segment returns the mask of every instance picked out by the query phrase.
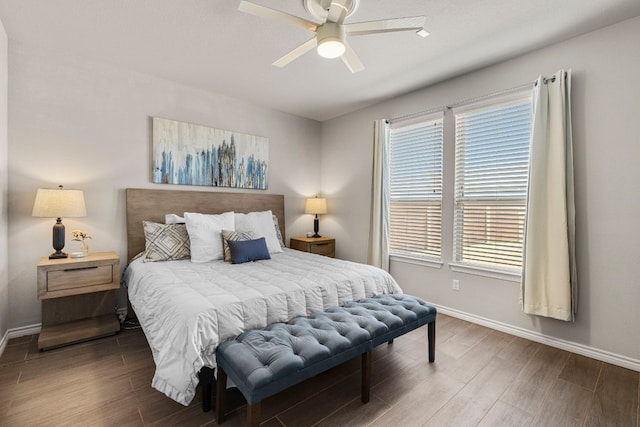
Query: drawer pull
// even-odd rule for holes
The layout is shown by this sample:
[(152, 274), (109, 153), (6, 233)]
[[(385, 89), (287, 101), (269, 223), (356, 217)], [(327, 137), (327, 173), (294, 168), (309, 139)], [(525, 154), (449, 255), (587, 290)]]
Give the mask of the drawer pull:
[(313, 245), (318, 246), (325, 246), (329, 244), (328, 242), (326, 243), (316, 243)]
[(97, 269), (99, 267), (97, 266), (87, 266), (89, 267), (85, 267), (75, 268), (65, 269), (63, 270), (64, 272), (77, 271), (93, 269)]

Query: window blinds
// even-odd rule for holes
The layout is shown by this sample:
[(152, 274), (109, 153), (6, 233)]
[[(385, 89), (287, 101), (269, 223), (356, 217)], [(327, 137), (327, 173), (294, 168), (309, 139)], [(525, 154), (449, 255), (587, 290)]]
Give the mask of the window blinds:
[(522, 265), (522, 251), (527, 191), (529, 156), (529, 143), (531, 131), (532, 107), (530, 94), (517, 99), (482, 107), (467, 108), (462, 112), (455, 111), (455, 198), (454, 221), (454, 261), (466, 263), (501, 269), (520, 269)]
[(443, 149), (443, 114), (439, 113), (435, 119), (431, 117), (419, 123), (404, 126), (392, 125), (389, 135), (389, 243), (390, 255), (406, 256), (416, 258), (441, 258), (442, 179)]

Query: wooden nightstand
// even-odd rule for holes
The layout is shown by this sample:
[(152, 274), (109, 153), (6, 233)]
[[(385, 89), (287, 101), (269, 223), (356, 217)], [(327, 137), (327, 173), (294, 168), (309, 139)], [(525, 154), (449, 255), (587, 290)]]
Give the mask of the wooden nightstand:
[(41, 350), (114, 334), (120, 330), (120, 325), (115, 312), (115, 289), (120, 288), (120, 259), (115, 252), (91, 253), (84, 258), (70, 258), (50, 260), (47, 256), (41, 258), (37, 266), (38, 288), (38, 297), (42, 302), (42, 326), (37, 346)]
[(290, 248), (303, 251), (335, 258), (335, 239), (326, 237), (312, 238), (314, 237), (299, 237), (290, 239)]

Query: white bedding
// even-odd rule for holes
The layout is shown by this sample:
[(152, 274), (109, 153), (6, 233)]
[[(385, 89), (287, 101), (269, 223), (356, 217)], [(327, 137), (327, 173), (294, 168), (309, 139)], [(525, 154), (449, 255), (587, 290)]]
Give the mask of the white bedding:
[(125, 271), (124, 277), (132, 306), (140, 322), (152, 350), (156, 368), (152, 386), (183, 405), (188, 405), (194, 397), (198, 371), (204, 366), (215, 367), (215, 350), (220, 342), (250, 329), (261, 328), (276, 322), (285, 322), (296, 316), (304, 315), (349, 301), (380, 294), (402, 292), (395, 280), (385, 271), (371, 266), (285, 249), (283, 253), (271, 254), (272, 259), (235, 265), (221, 261), (194, 264), (190, 260), (143, 263), (141, 257), (131, 263)]

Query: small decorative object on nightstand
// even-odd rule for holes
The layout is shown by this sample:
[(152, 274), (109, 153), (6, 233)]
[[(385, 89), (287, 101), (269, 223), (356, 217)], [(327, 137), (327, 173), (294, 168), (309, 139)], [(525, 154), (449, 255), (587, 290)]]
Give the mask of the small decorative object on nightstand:
[(298, 237), (290, 239), (290, 248), (303, 251), (335, 258), (335, 239), (326, 237)]
[(38, 297), (42, 302), (42, 326), (38, 341), (38, 348), (41, 350), (114, 334), (120, 330), (120, 325), (115, 312), (115, 289), (120, 288), (120, 260), (116, 252), (100, 252), (90, 254), (82, 258), (50, 259), (46, 256), (41, 258), (37, 266), (38, 286)]
[[(72, 230), (71, 233), (73, 239), (71, 240), (80, 242), (82, 251), (80, 252), (75, 252), (76, 256), (74, 257), (83, 257), (89, 254), (89, 244), (87, 240), (92, 238), (88, 232), (80, 230)], [(73, 257), (74, 252), (70, 255)]]

